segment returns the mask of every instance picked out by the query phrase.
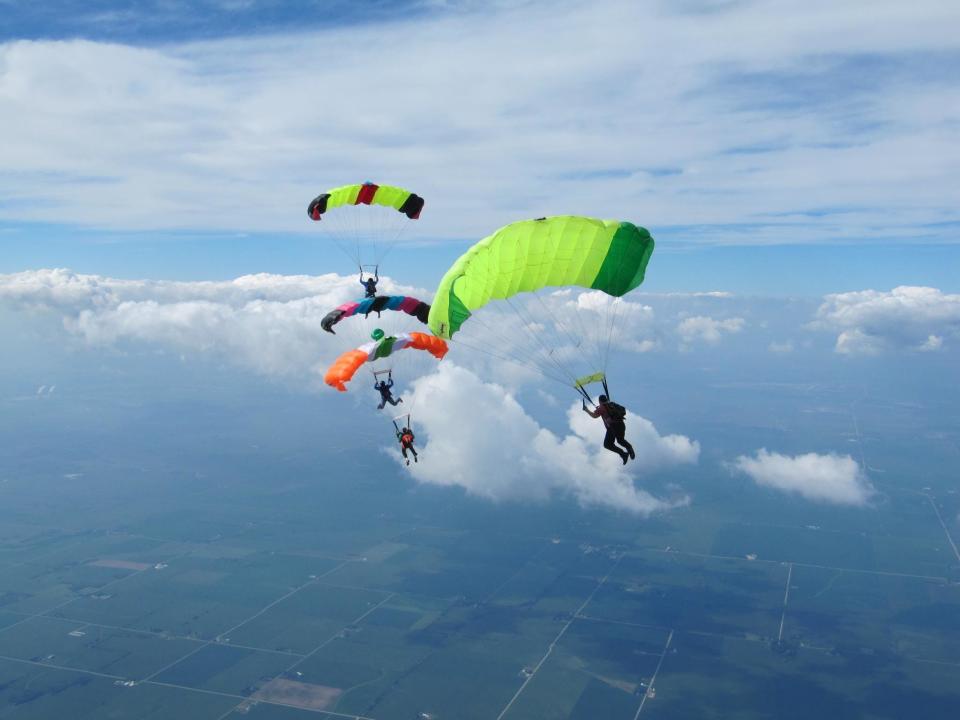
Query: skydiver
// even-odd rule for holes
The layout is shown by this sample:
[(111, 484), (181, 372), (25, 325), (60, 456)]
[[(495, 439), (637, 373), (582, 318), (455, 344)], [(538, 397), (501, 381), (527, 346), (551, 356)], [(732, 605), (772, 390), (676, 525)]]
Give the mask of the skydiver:
[(412, 452), (415, 464), (418, 460), (418, 456), (413, 444), (415, 437), (410, 427), (404, 426), (401, 430), (396, 433), (398, 440), (400, 443), (402, 455), (406, 462), (406, 465), (409, 466), (410, 462), (407, 456), (407, 449)]
[(359, 282), (365, 287), (365, 298), (372, 298), (376, 297), (377, 291), (377, 283), (379, 279), (378, 272), (378, 267), (375, 268), (375, 275), (364, 280), (363, 275), (363, 270), (361, 265), (360, 272), (360, 278)]
[(394, 383), (392, 379), (392, 375), (389, 375), (387, 383), (382, 380), (375, 381), (374, 388), (380, 392), (381, 397), (381, 401), (377, 409), (382, 410), (387, 402), (394, 406), (403, 402), (402, 398), (393, 399), (391, 389)]
[[(598, 398), (598, 403), (595, 411), (588, 410), (584, 401), (582, 404), (584, 412), (594, 418), (601, 417), (605, 426), (606, 432), (603, 444), (604, 448), (619, 455), (624, 465), (631, 459), (635, 459), (635, 452), (632, 446), (625, 438), (625, 409), (618, 404), (610, 401), (606, 395), (601, 394)], [(614, 443), (619, 443), (625, 450), (619, 447)]]

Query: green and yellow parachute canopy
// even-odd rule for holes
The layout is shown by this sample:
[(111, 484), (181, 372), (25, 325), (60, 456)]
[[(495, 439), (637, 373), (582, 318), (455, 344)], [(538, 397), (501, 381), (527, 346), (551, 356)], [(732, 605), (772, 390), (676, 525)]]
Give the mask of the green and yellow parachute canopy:
[(428, 322), (431, 331), (440, 338), (450, 339), (473, 313), (491, 301), (550, 287), (575, 286), (599, 291), (618, 298), (641, 284), (654, 247), (654, 240), (646, 229), (625, 221), (603, 220), (579, 216), (556, 216), (512, 223), (498, 230), (473, 246), (457, 260), (442, 278), (430, 310)]
[(412, 191), (396, 186), (366, 182), (332, 188), (315, 197), (308, 205), (308, 216), (318, 223), (320, 233), (334, 242), (353, 264), (373, 273), (378, 272), (380, 264), (408, 229), (412, 221), (418, 220), (424, 206), (424, 199)]
[(343, 206), (360, 205), (375, 205), (391, 208), (405, 215), (410, 219), (418, 219), (424, 205), (424, 199), (409, 190), (389, 185), (380, 185), (370, 182), (348, 185), (331, 189), (317, 196), (308, 206), (308, 214), (314, 221), (320, 221), (326, 212)]

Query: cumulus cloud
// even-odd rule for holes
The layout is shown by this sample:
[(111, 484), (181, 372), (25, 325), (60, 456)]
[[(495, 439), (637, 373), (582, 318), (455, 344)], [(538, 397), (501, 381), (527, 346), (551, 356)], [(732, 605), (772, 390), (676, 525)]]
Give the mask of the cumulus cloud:
[(753, 457), (740, 455), (731, 465), (733, 470), (745, 474), (757, 484), (785, 492), (798, 494), (811, 501), (858, 506), (866, 504), (874, 493), (873, 488), (854, 459), (848, 455), (807, 453), (802, 455), (790, 456), (768, 451), (762, 447)]
[(740, 332), (745, 327), (745, 320), (739, 317), (729, 318), (720, 320), (705, 316), (695, 316), (682, 319), (676, 328), (676, 332), (680, 338), (682, 347), (688, 348), (697, 341), (713, 344), (719, 343), (724, 333), (732, 334)]
[[(356, 276), (287, 277), (263, 274), (219, 282), (179, 282), (121, 280), (60, 270), (43, 270), (0, 276), (0, 303), (61, 315), (66, 329), (92, 345), (109, 346), (133, 342), (150, 343), (182, 352), (214, 353), (238, 365), (267, 375), (317, 378), (317, 370), (345, 348), (349, 322), (338, 325), (341, 340), (334, 343), (319, 323), (328, 310), (358, 294)], [(502, 385), (483, 382), (476, 374), (448, 359), (438, 367), (432, 360), (405, 394), (404, 409), (412, 410), (424, 461), (411, 469), (419, 482), (463, 486), (468, 492), (495, 500), (521, 498), (544, 500), (555, 494), (571, 496), (585, 506), (605, 506), (644, 515), (688, 502), (684, 495), (661, 499), (634, 483), (659, 468), (698, 462), (699, 444), (682, 435), (661, 435), (648, 419), (629, 415), (628, 434), (638, 457), (625, 468), (618, 457), (602, 448), (603, 424), (585, 415), (575, 403), (567, 412), (568, 433), (560, 435), (541, 426)], [(561, 294), (554, 298), (555, 312), (573, 311), (581, 299)], [(642, 320), (653, 313), (648, 307), (623, 302), (621, 312)], [(411, 292), (383, 277), (381, 284), (385, 291)], [(602, 307), (597, 298), (586, 297), (582, 310)], [(540, 390), (543, 402), (556, 405), (558, 399)], [(43, 386), (37, 394), (49, 394), (54, 388)], [(562, 322), (559, 316), (552, 316), (548, 323)]]
[(942, 337), (930, 334), (923, 343), (916, 348), (918, 351), (925, 352), (930, 352), (940, 350), (943, 346), (943, 339)]
[[(636, 353), (646, 353), (661, 347), (654, 309), (649, 305), (611, 296), (599, 291), (576, 292), (574, 298), (562, 303), (558, 314), (566, 327), (579, 327), (587, 340), (601, 346), (605, 343), (609, 346)], [(564, 290), (555, 294), (562, 297)]]
[(620, 298), (614, 298), (601, 292), (574, 288), (555, 289), (546, 288), (534, 293), (524, 293), (503, 301), (493, 300), (463, 324), (452, 345), (452, 352), (461, 365), (514, 389), (542, 376), (570, 385), (574, 379), (606, 367), (612, 353), (645, 353), (660, 349), (663, 331), (651, 306)]
[(639, 416), (628, 415), (628, 438), (636, 449), (637, 459), (624, 467), (618, 457), (602, 448), (603, 424), (581, 412), (579, 404), (570, 407), (567, 414), (570, 432), (562, 437), (540, 426), (504, 387), (484, 382), (469, 370), (445, 361), (434, 373), (417, 380), (406, 402), (414, 409), (415, 431), (422, 448), (422, 462), (411, 465), (413, 476), (420, 482), (464, 487), (469, 493), (496, 500), (523, 499), (543, 500), (556, 493), (572, 496), (585, 506), (605, 506), (645, 515), (687, 502), (686, 497), (662, 499), (635, 485), (634, 474), (643, 476), (661, 467), (698, 462), (699, 444), (682, 435), (661, 436), (651, 422)]
[[(351, 341), (359, 344), (369, 339), (370, 323), (346, 322), (337, 325), (338, 343), (322, 330), (320, 322), (329, 310), (358, 296), (357, 277), (328, 274), (318, 276), (248, 275), (225, 281), (165, 281), (120, 279), (59, 269), (46, 269), (0, 275), (0, 303), (22, 310), (58, 313), (66, 330), (93, 346), (115, 346), (130, 342), (151, 343), (186, 354), (192, 352), (214, 354), (237, 365), (268, 375), (313, 378)], [(723, 298), (686, 296), (667, 300), (674, 308), (659, 317), (651, 305), (581, 289), (547, 289), (513, 298), (510, 304), (495, 300), (467, 321), (451, 346), (451, 355), (459, 364), (513, 389), (549, 378), (571, 385), (572, 379), (604, 368), (613, 353), (644, 353), (661, 350), (672, 333), (677, 303), (727, 302)], [(738, 332), (745, 322), (739, 318), (720, 320), (695, 315), (680, 324), (684, 341), (716, 342), (723, 333)], [(386, 312), (376, 323), (389, 333), (418, 328), (406, 314)], [(431, 300), (429, 291), (399, 284), (385, 276), (379, 284), (382, 292), (408, 294)]]
[[(364, 341), (366, 328), (345, 323), (337, 328), (342, 341), (334, 344), (319, 324), (327, 311), (358, 296), (357, 277), (332, 274), (313, 277), (258, 274), (220, 282), (190, 282), (122, 280), (61, 270), (40, 270), (0, 276), (0, 301), (19, 307), (61, 313), (65, 328), (92, 345), (108, 346), (127, 341), (153, 343), (178, 350), (216, 354), (236, 364), (270, 376), (314, 377), (350, 340)], [(424, 291), (398, 285), (385, 276), (379, 285), (383, 291), (424, 296)], [(392, 325), (416, 322), (399, 313), (385, 313), (377, 323), (389, 331)]]
[(888, 292), (871, 290), (827, 295), (817, 312), (812, 328), (838, 333), (835, 348), (836, 352), (844, 354), (875, 354), (888, 350), (898, 349), (928, 352), (938, 351), (945, 346), (945, 338), (956, 339), (960, 334), (960, 294), (946, 294), (935, 288), (926, 287), (900, 286)]

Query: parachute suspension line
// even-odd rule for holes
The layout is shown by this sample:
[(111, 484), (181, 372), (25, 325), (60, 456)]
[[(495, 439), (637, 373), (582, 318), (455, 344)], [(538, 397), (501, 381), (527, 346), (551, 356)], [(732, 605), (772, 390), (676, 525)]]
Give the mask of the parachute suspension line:
[(614, 298), (611, 303), (612, 306), (609, 311), (610, 316), (610, 325), (608, 333), (606, 346), (603, 357), (602, 369), (605, 374), (609, 363), (610, 352), (612, 344), (612, 339), (617, 322), (617, 318), (622, 302), (622, 298)]
[[(562, 376), (564, 376), (574, 383), (576, 382), (576, 375), (563, 365), (554, 355), (554, 349), (549, 348), (537, 332), (532, 332), (534, 337), (544, 350), (547, 359), (551, 361), (558, 370)], [(523, 312), (507, 298), (504, 299), (507, 303), (528, 327), (532, 327), (535, 325), (531, 320), (527, 319)]]
[(451, 342), (497, 359), (527, 368), (546, 378), (554, 381), (566, 386), (570, 383), (563, 377), (547, 371), (542, 364), (535, 361), (525, 360), (520, 356), (511, 355), (507, 353), (496, 352), (485, 348), (474, 345), (458, 338), (452, 338)]
[(532, 335), (542, 352), (533, 356), (538, 364), (552, 363), (561, 376), (565, 377), (571, 373), (554, 357), (552, 349), (548, 347), (541, 337), (535, 326), (536, 324), (523, 313), (519, 307), (510, 302), (509, 298), (505, 298), (505, 300), (527, 330), (527, 337)]
[(376, 246), (374, 241), (374, 253), (377, 263), (381, 263), (392, 250), (399, 241), (400, 238), (406, 230), (406, 223), (401, 223), (391, 230), (391, 236), (385, 242), (381, 243), (382, 247), (382, 251), (378, 252)]
[(481, 314), (471, 316), (471, 322), (484, 328), (496, 342), (498, 346), (505, 348), (513, 348), (512, 352), (505, 351), (500, 353), (514, 359), (515, 364), (522, 364), (529, 367), (542, 375), (547, 376), (540, 368), (543, 364), (537, 350), (525, 350), (526, 345), (521, 342), (517, 342), (515, 338), (511, 339), (508, 335), (483, 321)]
[(375, 234), (371, 233), (370, 241), (373, 258), (372, 259), (374, 263), (378, 266), (379, 264), (379, 259), (377, 249), (377, 240)]
[(560, 384), (565, 387), (569, 387), (569, 382), (562, 377), (547, 372), (539, 365), (521, 360), (511, 356), (498, 353), (470, 344), (459, 338), (453, 338), (449, 341), (497, 359), (530, 369), (544, 377)]
[[(506, 356), (516, 363), (527, 366), (541, 374), (543, 374), (539, 366), (537, 351), (526, 349), (525, 345), (516, 338), (511, 338), (507, 333), (484, 321), (482, 314), (471, 315), (471, 324), (481, 326), (487, 335), (494, 340), (496, 345), (503, 348), (512, 348), (511, 352), (505, 350), (498, 356)], [(488, 355), (495, 356), (492, 352), (487, 351)], [(480, 343), (484, 338), (477, 338)], [(462, 343), (466, 346), (467, 342)]]
[[(604, 358), (604, 373), (606, 371), (609, 361), (613, 335), (617, 326), (619, 315), (625, 300), (620, 296), (614, 298), (611, 303), (612, 304), (611, 313), (611, 323), (608, 335), (606, 348)], [(618, 276), (623, 274), (623, 268), (618, 268)]]
[(571, 315), (576, 326), (575, 331), (583, 341), (585, 349), (589, 349), (594, 356), (591, 361), (595, 361), (599, 360), (599, 355), (596, 344), (590, 336), (589, 332), (585, 327), (580, 313), (577, 306), (572, 309)]
[[(621, 295), (614, 298), (612, 302), (611, 324), (608, 335), (606, 349), (604, 356), (603, 371), (606, 373), (609, 361), (612, 344), (612, 338), (615, 330), (618, 324), (620, 314), (627, 301)], [(618, 284), (622, 284), (622, 281), (626, 279), (624, 276), (627, 271), (622, 265), (616, 270)], [(606, 391), (606, 384), (604, 384), (605, 389)]]
[[(600, 357), (592, 343), (586, 343), (594, 352), (588, 353), (588, 348), (583, 347), (585, 337), (582, 333), (578, 340), (567, 327), (554, 313), (549, 306), (537, 292), (532, 293), (537, 299), (544, 311), (550, 318), (552, 323), (564, 333), (572, 346), (586, 358), (585, 362), (594, 363), (600, 360)], [(573, 313), (576, 318), (577, 314), (577, 310), (575, 308)], [(585, 357), (589, 354), (593, 354), (595, 357)]]

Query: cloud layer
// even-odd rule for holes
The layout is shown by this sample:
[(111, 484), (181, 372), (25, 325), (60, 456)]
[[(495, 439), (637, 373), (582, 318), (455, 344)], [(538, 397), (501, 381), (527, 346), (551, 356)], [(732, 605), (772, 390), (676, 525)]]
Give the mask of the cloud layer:
[(960, 5), (934, 0), (911, 2), (640, 3), (632, 0), (436, 4), (432, 10), (389, 21), (309, 32), (146, 47), (85, 41), (23, 41), (0, 44), (0, 133), (4, 138), (4, 170), (0, 175), (0, 219), (141, 230), (180, 228), (261, 231), (306, 231), (305, 204), (322, 188), (369, 178), (410, 186), (429, 200), (419, 231), (430, 237), (476, 237), (517, 218), (565, 212), (629, 218), (654, 227), (679, 226), (688, 240), (754, 242), (943, 238), (958, 215), (960, 148), (956, 133), (958, 88), (951, 75), (960, 49)]
[(901, 286), (888, 292), (869, 290), (828, 295), (818, 311), (812, 327), (838, 333), (835, 348), (839, 354), (874, 354), (891, 349), (901, 349), (929, 352), (940, 350), (949, 341), (960, 337), (960, 295), (943, 293), (937, 288)]
[(556, 493), (571, 496), (584, 505), (605, 506), (645, 515), (687, 502), (686, 497), (660, 499), (634, 484), (634, 474), (642, 476), (660, 467), (697, 463), (700, 445), (681, 435), (661, 436), (647, 419), (629, 415), (627, 436), (636, 449), (637, 459), (624, 468), (619, 458), (602, 448), (603, 424), (582, 413), (578, 403), (567, 411), (570, 433), (562, 437), (540, 426), (504, 387), (482, 381), (470, 371), (446, 361), (432, 374), (417, 380), (414, 393), (406, 398), (406, 407), (412, 410), (418, 441), (422, 449), (422, 462), (411, 465), (411, 473), (419, 482), (462, 487), (473, 494), (496, 500), (523, 499), (543, 500)]
[[(219, 282), (189, 282), (124, 280), (80, 274), (58, 269), (0, 275), (0, 302), (33, 310), (51, 310), (63, 316), (65, 328), (92, 345), (109, 346), (130, 341), (153, 343), (171, 350), (213, 353), (233, 363), (267, 375), (317, 381), (318, 372), (352, 342), (364, 342), (370, 323), (343, 323), (338, 326), (337, 342), (319, 324), (329, 310), (360, 295), (357, 278), (329, 274), (315, 277), (260, 274)], [(376, 323), (389, 331), (399, 326), (409, 330), (417, 322), (399, 313), (387, 313)], [(389, 278), (381, 278), (381, 291), (423, 296), (423, 290), (398, 285)]]
[(693, 316), (681, 320), (676, 330), (680, 338), (682, 347), (688, 347), (698, 341), (713, 345), (719, 343), (722, 338), (723, 334), (731, 334), (740, 332), (745, 324), (745, 319), (738, 317), (728, 318), (720, 320), (711, 317), (701, 316)]
[[(178, 352), (208, 353), (266, 375), (319, 383), (318, 373), (335, 355), (350, 347), (350, 325), (356, 325), (361, 336), (369, 332), (370, 323), (345, 321), (339, 325), (337, 339), (321, 330), (320, 320), (333, 307), (358, 295), (357, 277), (256, 275), (223, 282), (180, 282), (119, 280), (58, 270), (45, 270), (0, 276), (0, 303), (33, 311), (51, 311), (63, 317), (65, 328), (93, 346), (115, 346), (138, 341)], [(502, 385), (483, 382), (476, 374), (449, 359), (438, 365), (431, 360), (402, 379), (417, 377), (397, 411), (412, 412), (423, 460), (411, 468), (419, 482), (460, 486), (473, 494), (496, 500), (545, 500), (554, 495), (571, 496), (584, 506), (602, 506), (644, 515), (688, 502), (685, 495), (661, 499), (635, 485), (633, 481), (663, 467), (697, 463), (700, 445), (682, 435), (662, 436), (648, 419), (631, 415), (628, 419), (628, 437), (636, 449), (637, 459), (624, 469), (619, 458), (602, 448), (603, 424), (583, 414), (578, 403), (567, 410), (568, 433), (561, 436), (541, 426)], [(552, 299), (555, 312), (549, 315), (563, 325), (564, 312), (572, 312), (579, 300), (561, 293)], [(637, 303), (620, 310), (643, 324), (649, 321), (653, 310)], [(383, 290), (409, 292), (385, 277), (381, 281)], [(593, 307), (598, 301), (588, 293), (584, 304)], [(416, 323), (404, 314), (393, 313), (405, 322)]]
[(809, 500), (834, 504), (860, 506), (866, 504), (874, 493), (873, 488), (854, 459), (848, 455), (810, 453), (794, 456), (789, 456), (761, 449), (753, 457), (740, 455), (732, 464), (733, 469), (746, 475), (759, 485), (790, 493), (798, 494)]

